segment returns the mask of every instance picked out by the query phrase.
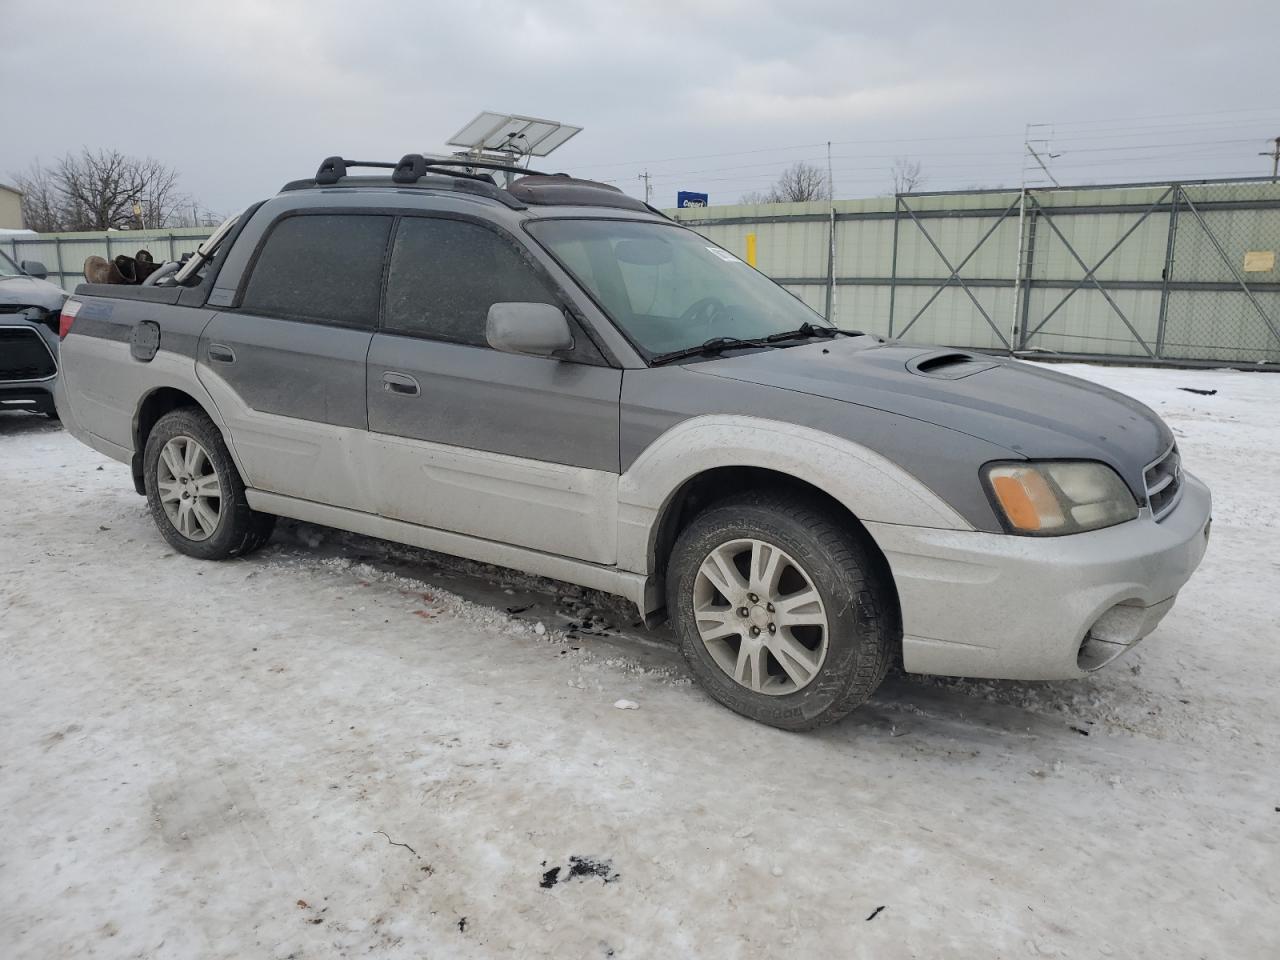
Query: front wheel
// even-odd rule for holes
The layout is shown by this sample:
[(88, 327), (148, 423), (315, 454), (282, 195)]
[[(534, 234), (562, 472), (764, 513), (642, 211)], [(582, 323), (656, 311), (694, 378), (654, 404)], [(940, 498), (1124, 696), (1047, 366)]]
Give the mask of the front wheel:
[(897, 642), (896, 607), (891, 588), (862, 536), (819, 504), (802, 496), (759, 493), (723, 501), (698, 515), (679, 537), (671, 555), (667, 578), (667, 609), (690, 668), (712, 697), (740, 714), (783, 729), (804, 730), (834, 722), (867, 700), (883, 680)]
[(159, 419), (147, 438), (144, 454), (144, 480), (149, 509), (160, 532), (170, 544), (183, 553), (202, 559), (220, 560), (247, 554), (268, 542), (275, 517), (252, 510), (247, 503), (244, 486), (218, 428), (203, 411), (188, 407), (171, 411)]

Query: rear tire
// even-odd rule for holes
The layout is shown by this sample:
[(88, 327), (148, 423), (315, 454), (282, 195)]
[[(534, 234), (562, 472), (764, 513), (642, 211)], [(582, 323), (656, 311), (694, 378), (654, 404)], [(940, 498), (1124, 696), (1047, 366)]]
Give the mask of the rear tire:
[(220, 560), (244, 555), (260, 548), (269, 540), (276, 517), (252, 510), (246, 501), (245, 488), (218, 428), (203, 411), (191, 406), (170, 411), (157, 421), (146, 440), (143, 468), (146, 496), (152, 517), (164, 538), (178, 551), (199, 559)]
[(866, 701), (883, 680), (900, 640), (893, 589), (861, 531), (850, 529), (850, 521), (835, 517), (819, 502), (799, 495), (761, 492), (729, 498), (704, 510), (681, 533), (671, 554), (667, 577), (667, 609), (687, 662), (703, 687), (720, 703), (749, 718), (786, 730), (806, 730), (835, 722)]

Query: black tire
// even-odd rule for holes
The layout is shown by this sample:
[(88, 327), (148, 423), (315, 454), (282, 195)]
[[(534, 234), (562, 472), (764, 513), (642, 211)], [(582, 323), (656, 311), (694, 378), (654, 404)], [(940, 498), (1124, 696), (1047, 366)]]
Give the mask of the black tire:
[[(900, 642), (896, 602), (891, 582), (861, 530), (851, 529), (848, 521), (837, 518), (819, 502), (801, 495), (764, 492), (736, 496), (708, 507), (682, 531), (672, 551), (667, 572), (667, 612), (690, 668), (709, 695), (734, 711), (765, 724), (791, 731), (809, 730), (839, 720), (867, 700), (882, 682)], [(694, 589), (700, 567), (716, 547), (741, 539), (756, 539), (777, 546), (803, 569), (821, 598), (827, 617), (826, 654), (812, 679), (802, 688), (780, 695), (758, 692), (735, 681), (716, 661), (698, 631), (694, 614)], [(761, 660), (774, 668), (781, 666), (774, 658)]]
[[(231, 458), (219, 429), (203, 411), (195, 407), (183, 407), (167, 413), (157, 421), (146, 440), (143, 468), (147, 502), (154, 522), (165, 539), (178, 551), (198, 559), (221, 560), (242, 556), (260, 548), (269, 540), (276, 517), (252, 510), (247, 503), (244, 484)], [(168, 442), (179, 437), (193, 438), (206, 452), (222, 492), (220, 513), (214, 532), (205, 539), (193, 539), (183, 534), (169, 517), (160, 499), (158, 469), (162, 450)]]

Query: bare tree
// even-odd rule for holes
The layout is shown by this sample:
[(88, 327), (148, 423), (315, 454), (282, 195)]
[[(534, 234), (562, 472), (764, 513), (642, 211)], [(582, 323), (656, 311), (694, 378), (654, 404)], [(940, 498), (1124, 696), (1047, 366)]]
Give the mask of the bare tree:
[(191, 208), (191, 201), (179, 191), (177, 171), (153, 159), (132, 157), (113, 150), (92, 151), (86, 148), (77, 154), (69, 154), (48, 169), (36, 163), (27, 173), (17, 177), (17, 185), (24, 194), (24, 217), (31, 228), (39, 231), (156, 228), (172, 225), (179, 214)]
[(891, 169), (893, 180), (894, 193), (908, 193), (924, 185), (928, 178), (924, 175), (921, 162), (904, 157), (896, 157), (893, 162)]
[(747, 204), (797, 202), (831, 199), (831, 191), (826, 175), (820, 168), (801, 161), (785, 169), (776, 183), (766, 191), (757, 191), (742, 195), (741, 202)]
[(63, 201), (50, 171), (36, 163), (30, 167), (28, 172), (14, 176), (14, 183), (21, 192), (22, 219), (26, 228), (39, 232), (53, 232), (64, 228), (62, 217)]

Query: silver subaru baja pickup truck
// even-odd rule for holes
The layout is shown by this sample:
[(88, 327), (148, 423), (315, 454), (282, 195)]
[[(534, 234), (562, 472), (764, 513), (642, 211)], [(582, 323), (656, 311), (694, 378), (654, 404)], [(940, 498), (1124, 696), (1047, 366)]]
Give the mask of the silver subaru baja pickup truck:
[(165, 264), (141, 285), (83, 284), (63, 308), (58, 408), (69, 431), (94, 448), (129, 465), (162, 535), (184, 554), (214, 560), (243, 554), (264, 544), (280, 515), (540, 574), (628, 597), (651, 622), (666, 612), (692, 670), (712, 697), (746, 716), (786, 729), (807, 729), (839, 718), (869, 698), (896, 657), (907, 672), (995, 678), (1076, 678), (1110, 663), (1154, 629), (1204, 555), (1212, 513), (1209, 490), (1184, 469), (1170, 429), (1147, 407), (1121, 394), (1038, 366), (951, 349), (914, 346), (838, 329), (732, 254), (608, 185), (528, 171), (502, 189), (480, 164), (407, 155), (385, 176), (353, 175), (341, 157), (228, 222), (186, 264)]

